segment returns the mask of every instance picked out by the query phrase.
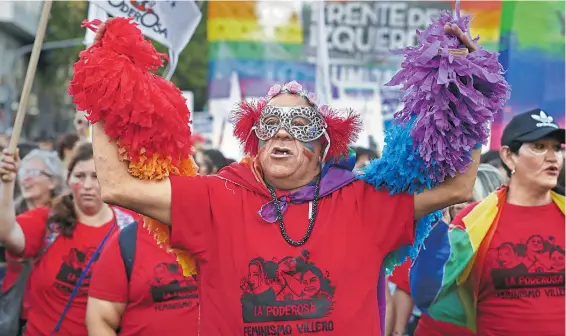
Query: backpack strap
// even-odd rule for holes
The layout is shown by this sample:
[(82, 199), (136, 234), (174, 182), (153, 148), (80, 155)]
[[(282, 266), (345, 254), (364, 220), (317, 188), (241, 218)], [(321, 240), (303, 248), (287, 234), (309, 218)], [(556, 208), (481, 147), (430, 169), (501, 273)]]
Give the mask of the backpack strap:
[(112, 225), (96, 249), (90, 260), (88, 261), (75, 285), (75, 286), (60, 316), (52, 333), (54, 336), (59, 330), (69, 309), (71, 304), (78, 293), (79, 289), (90, 269), (95, 260), (97, 260), (100, 253), (106, 242), (116, 227), (127, 227), (129, 223), (135, 222), (133, 216), (132, 216), (121, 210), (116, 208), (112, 208), (116, 219), (115, 223)]
[(89, 261), (88, 261), (75, 285), (75, 286), (58, 320), (54, 329), (52, 335), (54, 335), (58, 332), (65, 317), (69, 309), (72, 302), (78, 293), (80, 287), (85, 278), (93, 263), (98, 257), (103, 247), (113, 231), (116, 226), (116, 224), (112, 225), (96, 249)]
[(131, 276), (134, 262), (135, 258), (136, 246), (137, 234), (138, 222), (135, 222), (130, 225), (128, 225), (120, 231), (119, 236), (119, 243), (120, 251), (124, 265), (128, 282), (130, 283)]

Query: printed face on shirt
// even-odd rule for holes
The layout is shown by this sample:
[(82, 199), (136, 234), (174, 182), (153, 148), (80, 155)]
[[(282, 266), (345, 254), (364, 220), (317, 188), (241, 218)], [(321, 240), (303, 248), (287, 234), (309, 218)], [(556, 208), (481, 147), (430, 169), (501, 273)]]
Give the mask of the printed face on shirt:
[(84, 161), (80, 161), (76, 164), (69, 177), (68, 183), (73, 195), (75, 201), (79, 208), (87, 215), (94, 215), (101, 209), (103, 204), (101, 196), (100, 187), (95, 169), (94, 159)]
[[(166, 303), (172, 303), (169, 301), (184, 300), (196, 300), (198, 296), (197, 292), (196, 279), (195, 277), (184, 277), (181, 269), (179, 265), (175, 263), (168, 263), (164, 262), (156, 265), (153, 271), (153, 276), (149, 284), (150, 286), (150, 294), (155, 304), (160, 304), (156, 308), (157, 310), (174, 309), (177, 305), (169, 305)], [(196, 302), (192, 302), (190, 305), (197, 304)]]
[(22, 166), (18, 172), (18, 176), (22, 197), (27, 200), (34, 200), (41, 199), (50, 200), (52, 190), (57, 186), (54, 180), (47, 171), (45, 164), (40, 159), (32, 159)]
[(537, 141), (529, 143), (523, 143), (517, 155), (510, 154), (504, 158), (508, 167), (516, 169), (512, 179), (519, 179), (523, 185), (528, 185), (533, 188), (550, 190), (557, 185), (558, 177), (561, 169), (564, 163), (564, 153), (560, 141), (554, 138), (544, 138)]
[[(319, 139), (311, 142), (304, 143), (294, 138), (285, 130), (281, 128), (277, 131), (273, 137), (265, 141), (260, 141), (259, 148), (259, 160), (267, 181), (286, 179), (290, 180), (291, 185), (294, 180), (300, 186), (310, 182), (320, 169), (321, 151), (321, 143)], [(300, 96), (289, 94), (282, 94), (272, 99), (269, 104), (283, 107), (304, 106), (309, 106), (308, 102)], [(297, 118), (292, 122), (301, 123), (308, 123), (308, 121)]]
[(557, 241), (556, 237), (536, 234), (528, 236), (524, 236), (516, 242), (506, 241), (489, 250), (494, 262), (491, 271), (491, 277), (498, 297), (505, 298), (511, 298), (520, 297), (521, 293), (538, 290), (536, 297), (543, 295), (547, 296), (564, 295), (564, 291), (558, 290), (564, 286), (564, 246)]
[[(65, 293), (71, 293), (84, 269), (88, 262), (93, 258), (96, 247), (91, 247), (84, 250), (76, 248), (70, 249), (69, 253), (63, 257), (62, 263), (55, 279), (54, 287)], [(79, 296), (87, 296), (87, 289), (90, 283), (92, 269), (89, 270), (80, 286)]]
[[(241, 281), (240, 286), (242, 290), (242, 317), (245, 324), (244, 329), (244, 335), (250, 335), (258, 331), (257, 328), (266, 329), (276, 328), (285, 330), (287, 335), (294, 331), (300, 333), (309, 332), (309, 324), (302, 320), (314, 319), (316, 324), (320, 325), (321, 331), (332, 331), (334, 324), (332, 317), (335, 287), (332, 283), (329, 273), (318, 266), (310, 260), (310, 253), (305, 249), (300, 256), (290, 256), (270, 260), (260, 257), (252, 259), (248, 264), (248, 274)], [(257, 323), (262, 323), (258, 328)]]

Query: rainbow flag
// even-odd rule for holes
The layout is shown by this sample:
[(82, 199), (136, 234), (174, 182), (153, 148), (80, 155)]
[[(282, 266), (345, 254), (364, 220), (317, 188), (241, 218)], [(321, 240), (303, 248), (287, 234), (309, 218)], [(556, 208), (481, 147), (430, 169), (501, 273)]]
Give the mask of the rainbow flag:
[(501, 18), (500, 55), (499, 60), (507, 72), (506, 78), (512, 89), (512, 94), (504, 113), (496, 118), (492, 130), (492, 148), (498, 148), (503, 127), (515, 115), (536, 108), (540, 108), (553, 117), (560, 125), (564, 126), (565, 104), (565, 42), (564, 21), (565, 9), (563, 1), (504, 1), (502, 5)]
[[(474, 332), (476, 331), (476, 307), (479, 288), (480, 272), (482, 271), (486, 253), (498, 224), (498, 217), (505, 202), (507, 191), (505, 187), (491, 194), (481, 202), (467, 215), (463, 219), (464, 226), (447, 225), (441, 222), (434, 227), (424, 243), (425, 248), (420, 251), (411, 268), (410, 275), (411, 294), (418, 308), (431, 318), (467, 328)], [(565, 197), (553, 192), (552, 199), (564, 214), (565, 208)]]
[(460, 1), (460, 7), (462, 15), (471, 15), (472, 19), (470, 27), (472, 36), (473, 38), (480, 34), (480, 42), (483, 47), (489, 51), (494, 52), (499, 50), (500, 32), (502, 1)]
[[(273, 84), (296, 80), (309, 90), (314, 90), (315, 72), (314, 65), (307, 63), (304, 54), (303, 30), (300, 19), (300, 11), (291, 11), (285, 20), (272, 26), (261, 15), (261, 11), (273, 11), (273, 8), (264, 7), (268, 4), (255, 1), (210, 1), (208, 5), (207, 38), (209, 42), (209, 99), (228, 98), (230, 90), (230, 80), (232, 72), (236, 72), (240, 80), (241, 92), (248, 97), (256, 97), (265, 95), (267, 89)], [(268, 3), (273, 7), (275, 3)]]

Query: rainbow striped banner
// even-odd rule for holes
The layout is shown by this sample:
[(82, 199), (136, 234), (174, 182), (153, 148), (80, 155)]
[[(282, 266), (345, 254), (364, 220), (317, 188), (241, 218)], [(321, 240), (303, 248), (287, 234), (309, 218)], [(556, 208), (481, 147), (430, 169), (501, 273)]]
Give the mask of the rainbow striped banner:
[(504, 1), (502, 7), (500, 53), (500, 60), (507, 72), (506, 77), (512, 89), (511, 97), (504, 114), (499, 116), (492, 128), (491, 148), (498, 148), (503, 126), (515, 115), (537, 107), (542, 109), (557, 120), (560, 125), (564, 126), (565, 102), (565, 61), (564, 2), (542, 1)]
[(470, 26), (472, 35), (474, 37), (480, 34), (480, 41), (483, 47), (488, 50), (493, 52), (499, 50), (502, 1), (462, 1), (460, 6), (461, 12), (464, 15), (470, 14), (472, 17), (472, 21)]
[(272, 84), (296, 80), (300, 82), (310, 90), (314, 90), (315, 69), (313, 64), (308, 64), (304, 56), (303, 47), (303, 30), (299, 19), (300, 11), (296, 12), (290, 11), (290, 16), (277, 25), (269, 28), (269, 22), (265, 23), (259, 13), (263, 10), (274, 10), (275, 2), (268, 3), (271, 7), (261, 7), (261, 2), (251, 1), (211, 1), (208, 5), (208, 17), (209, 65), (209, 99), (228, 98), (230, 90), (230, 79), (233, 72), (237, 72), (242, 92), (246, 97), (263, 96)]

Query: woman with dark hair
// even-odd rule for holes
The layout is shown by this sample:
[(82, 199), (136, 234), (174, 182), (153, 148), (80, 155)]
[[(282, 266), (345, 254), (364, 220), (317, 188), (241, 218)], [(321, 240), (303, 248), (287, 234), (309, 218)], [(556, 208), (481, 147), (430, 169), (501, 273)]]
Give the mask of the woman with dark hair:
[(208, 150), (197, 151), (195, 154), (195, 160), (199, 168), (199, 175), (208, 175), (215, 174), (221, 169), (228, 165), (228, 161), (220, 151), (213, 149), (206, 149)]
[(372, 160), (376, 159), (380, 157), (378, 153), (375, 151), (371, 149), (360, 147), (359, 147), (354, 148), (354, 149), (356, 153), (356, 160), (355, 169), (363, 168), (363, 167)]
[(500, 155), (509, 180), (508, 184), (487, 196), (483, 201), (468, 206), (457, 215), (450, 226), (439, 224), (435, 226), (425, 244), (427, 248), (420, 251), (411, 268), (411, 289), (415, 303), (433, 318), (466, 327), (480, 335), (535, 335), (540, 336), (563, 335), (565, 320), (564, 271), (553, 265), (560, 262), (559, 255), (550, 254), (565, 247), (564, 197), (553, 191), (557, 184), (559, 173), (564, 164), (564, 154), (565, 130), (559, 127), (550, 116), (539, 108), (514, 116), (502, 132)]
[(203, 151), (203, 154), (206, 155), (212, 164), (212, 174), (216, 173), (221, 169), (228, 165), (226, 159), (223, 154), (218, 150), (212, 149), (208, 149)]
[[(393, 318), (391, 320), (392, 335), (402, 335), (406, 327), (414, 336), (432, 336), (455, 335), (460, 336), (473, 335), (467, 329), (447, 323), (434, 320), (425, 314), (421, 314), (414, 310), (414, 303), (410, 295), (409, 277), (410, 261), (406, 261), (401, 267), (396, 268), (388, 280), (396, 287), (391, 300)], [(498, 169), (488, 164), (480, 164), (473, 190), (473, 202), (479, 202), (502, 186), (504, 180)], [(442, 220), (449, 224), (456, 217), (458, 213), (470, 203), (466, 202), (447, 207)]]
[(99, 251), (100, 245), (115, 226), (117, 220), (119, 224), (131, 221), (131, 216), (102, 202), (101, 196), (93, 159), (92, 144), (85, 144), (78, 148), (74, 157), (70, 162), (66, 183), (72, 192), (56, 198), (50, 207), (39, 207), (16, 216), (12, 197), (16, 173), (20, 164), (19, 158), (5, 149), (0, 157), (0, 174), (3, 178), (0, 184), (0, 240), (12, 258), (22, 261), (34, 260), (32, 273), (33, 283), (29, 295), (30, 305), (26, 336), (49, 335), (58, 330), (61, 334), (72, 335), (87, 335), (85, 324), (85, 314), (91, 265)]
[(77, 142), (79, 141), (79, 136), (74, 133), (67, 133), (60, 138), (57, 144), (56, 150), (59, 157), (64, 163), (66, 167), (67, 167), (72, 157), (73, 151)]

